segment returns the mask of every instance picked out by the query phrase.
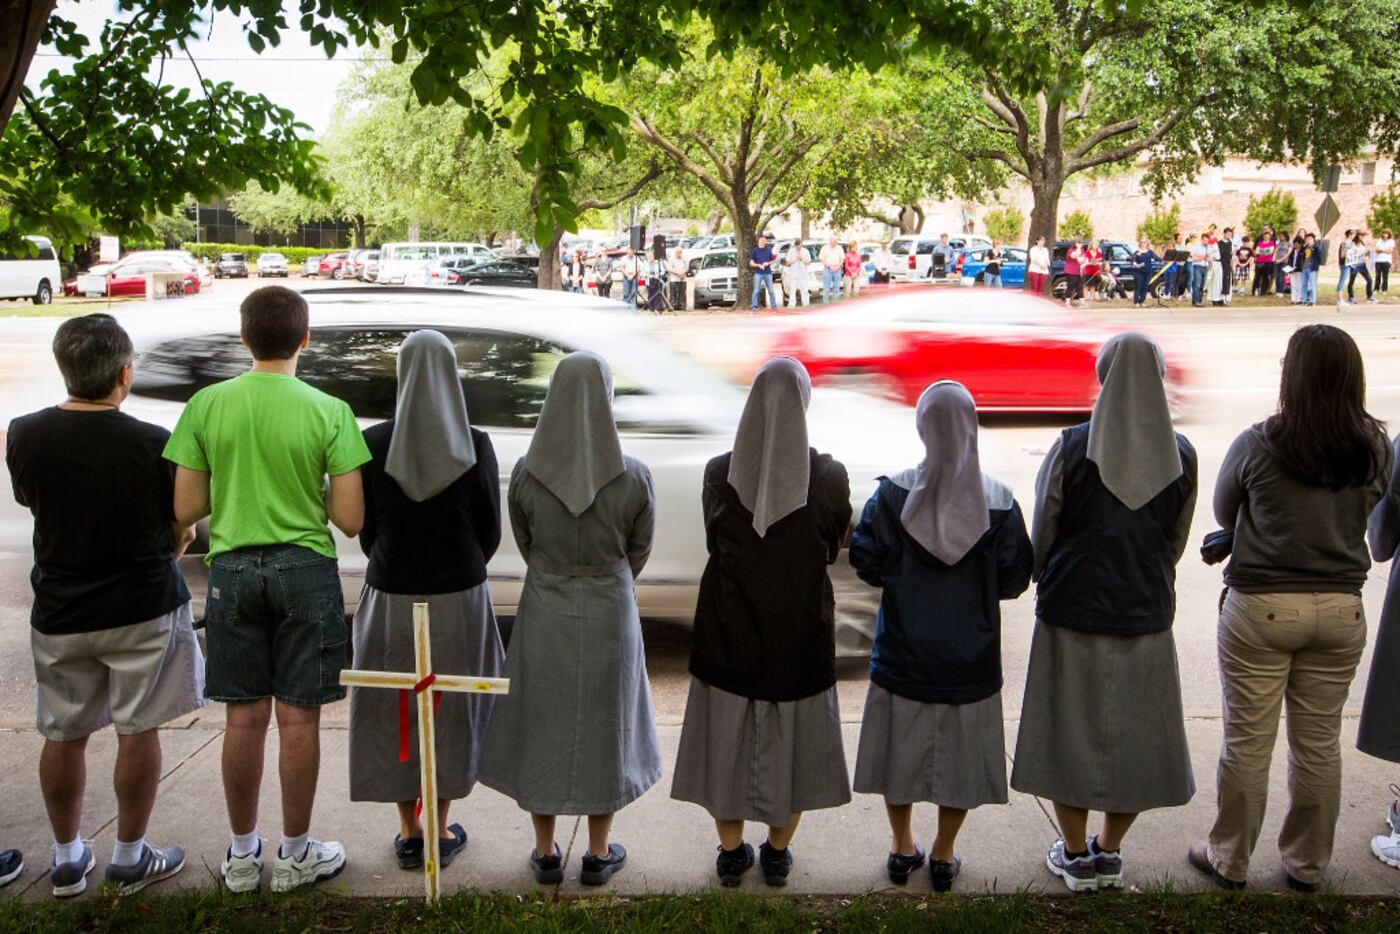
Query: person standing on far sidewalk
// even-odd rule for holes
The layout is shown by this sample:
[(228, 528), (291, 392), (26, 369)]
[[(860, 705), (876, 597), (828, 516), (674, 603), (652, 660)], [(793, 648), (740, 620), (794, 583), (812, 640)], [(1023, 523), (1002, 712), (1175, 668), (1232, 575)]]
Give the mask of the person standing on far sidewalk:
[[(55, 897), (82, 894), (96, 858), (80, 833), (89, 735), (113, 724), (117, 735), (115, 844), (104, 877), (124, 896), (180, 872), (186, 859), (180, 847), (154, 847), (145, 837), (162, 774), (159, 726), (204, 706), (204, 662), (194, 631), (189, 593), (175, 562), (195, 536), (190, 524), (178, 522), (172, 508), (174, 471), (161, 455), (170, 433), (120, 412), (133, 384), (134, 354), (130, 338), (110, 314), (93, 314), (67, 320), (57, 329), (52, 348), (68, 394), (64, 403), (12, 420), (6, 439), (6, 458), (16, 501), (34, 517), (34, 600), (30, 616), (32, 653), (37, 686), (37, 728), (45, 740), (39, 758), (39, 779), (55, 840), (49, 875)], [(20, 870), (8, 853), (0, 856), (0, 881), (8, 881)]]
[(844, 293), (847, 297), (853, 298), (859, 295), (863, 285), (863, 279), (865, 275), (863, 261), (856, 242), (852, 241), (849, 245), (843, 259)]
[(832, 234), (820, 251), (819, 260), (822, 267), (822, 295), (824, 304), (829, 304), (839, 300), (846, 253), (839, 245), (836, 235)]
[(751, 301), (751, 312), (757, 312), (761, 290), (766, 290), (767, 306), (772, 311), (776, 306), (773, 273), (774, 253), (765, 236), (760, 234), (757, 239), (757, 244), (751, 251), (749, 258), (749, 265), (753, 273), (753, 287)]
[(1029, 251), (1027, 273), (1031, 293), (1044, 296), (1051, 270), (1051, 260), (1050, 253), (1043, 236), (1038, 236)]
[(1384, 229), (1375, 244), (1375, 273), (1376, 277), (1375, 288), (1376, 293), (1381, 295), (1388, 294), (1388, 279), (1395, 249), (1395, 239), (1391, 230)]

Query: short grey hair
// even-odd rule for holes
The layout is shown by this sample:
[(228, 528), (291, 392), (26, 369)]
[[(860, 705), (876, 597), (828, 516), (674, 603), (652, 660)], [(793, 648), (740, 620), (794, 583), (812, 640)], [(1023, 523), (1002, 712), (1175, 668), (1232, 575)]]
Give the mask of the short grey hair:
[(76, 400), (100, 400), (110, 395), (117, 387), (121, 370), (132, 363), (134, 358), (133, 344), (128, 334), (110, 314), (96, 313), (68, 319), (59, 327), (53, 341), (53, 352), (69, 395)]

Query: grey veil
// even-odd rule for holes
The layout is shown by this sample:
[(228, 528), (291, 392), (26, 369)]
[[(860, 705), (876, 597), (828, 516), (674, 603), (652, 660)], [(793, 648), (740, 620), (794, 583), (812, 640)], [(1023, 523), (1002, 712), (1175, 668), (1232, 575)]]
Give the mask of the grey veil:
[(397, 361), (398, 386), (394, 427), (384, 469), (399, 485), (409, 499), (421, 503), (443, 491), (476, 464), (477, 459), (466, 410), (454, 347), (442, 333), (432, 330), (419, 330), (409, 335), (401, 345)]
[(1090, 420), (1087, 458), (1097, 466), (1103, 485), (1129, 509), (1139, 509), (1182, 475), (1183, 469), (1164, 384), (1165, 363), (1161, 348), (1146, 335), (1131, 332), (1114, 336), (1102, 346), (1096, 368), (1102, 387)]
[(806, 505), (810, 479), (810, 451), (805, 417), (811, 394), (810, 378), (804, 367), (791, 357), (775, 357), (766, 362), (756, 374), (739, 424), (727, 479), (742, 503), (753, 514), (753, 528), (762, 538), (770, 526)]
[(586, 352), (574, 352), (559, 361), (551, 378), (547, 395), (525, 459), (525, 469), (555, 495), (575, 517), (582, 515), (592, 504), (601, 489), (624, 472), (625, 466), (611, 406), (613, 394), (612, 378), (608, 364), (599, 356)]
[(917, 403), (916, 418), (918, 431), (925, 448), (925, 459), (917, 469), (893, 478), (893, 482), (910, 491), (901, 514), (901, 524), (915, 541), (945, 564), (956, 565), (990, 529), (989, 502), (977, 446), (978, 424), (975, 403), (969, 392), (958, 382), (942, 380), (926, 388)]

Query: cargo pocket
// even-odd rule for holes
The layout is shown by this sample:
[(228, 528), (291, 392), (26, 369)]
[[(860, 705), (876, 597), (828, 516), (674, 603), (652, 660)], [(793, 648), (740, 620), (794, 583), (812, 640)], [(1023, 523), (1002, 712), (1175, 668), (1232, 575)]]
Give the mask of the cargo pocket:
[(336, 598), (323, 598), (317, 601), (316, 611), (320, 632), (320, 682), (323, 689), (336, 689), (340, 687), (339, 677), (342, 671), (349, 666), (348, 647), (349, 628), (346, 621), (343, 602), (337, 593)]

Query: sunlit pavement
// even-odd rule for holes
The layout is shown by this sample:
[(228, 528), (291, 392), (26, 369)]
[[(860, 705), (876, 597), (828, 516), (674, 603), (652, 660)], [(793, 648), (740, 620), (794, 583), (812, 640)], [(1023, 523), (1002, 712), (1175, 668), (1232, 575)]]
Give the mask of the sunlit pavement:
[[(1366, 308), (1265, 309), (1091, 310), (1082, 313), (1111, 326), (1144, 329), (1186, 362), (1194, 374), (1180, 428), (1199, 450), (1202, 485), (1192, 542), (1216, 528), (1210, 509), (1210, 490), (1227, 446), (1240, 430), (1274, 411), (1280, 356), (1297, 325), (1320, 320), (1346, 327), (1358, 341), (1368, 365), (1370, 411), (1400, 428), (1400, 330), (1393, 307)], [(1209, 827), (1214, 801), (1214, 768), (1220, 733), (1215, 631), (1220, 572), (1201, 563), (1193, 543), (1180, 567), (1177, 640), (1198, 791), (1190, 806), (1146, 815), (1134, 829), (1127, 851), (1129, 883), (1197, 885), (1183, 854)], [(24, 881), (32, 898), (45, 894), (41, 870), (50, 841), (37, 785), (38, 736), (33, 732), (33, 672), (29, 661), (28, 516), (7, 497), (0, 497), (0, 761), (11, 771), (10, 796), (0, 808), (0, 847), (21, 845), (31, 857)], [(166, 776), (151, 832), (154, 840), (191, 846), (194, 858), (178, 884), (206, 885), (222, 854), (224, 822), (216, 794), (221, 712), (216, 706), (180, 722), (166, 740)], [(617, 835), (633, 856), (612, 887), (619, 892), (682, 891), (712, 884), (713, 834), (702, 810), (668, 800), (669, 773), (657, 787), (617, 817)], [(336, 883), (357, 894), (414, 894), (420, 880), (394, 868), (390, 844), (395, 828), (389, 809), (346, 801), (345, 703), (327, 709), (321, 791), (313, 831), (348, 844), (351, 866)], [(880, 801), (859, 795), (852, 805), (806, 819), (795, 841), (795, 892), (851, 893), (889, 886), (881, 871), (889, 837)], [(1369, 649), (1351, 692), (1343, 738), (1345, 774), (1343, 811), (1329, 883), (1340, 891), (1393, 894), (1400, 890), (1400, 873), (1379, 863), (1369, 852), (1369, 837), (1382, 831), (1388, 781), (1400, 780), (1400, 770), (1360, 754), (1351, 747), (1370, 658)], [(964, 891), (1011, 891), (1031, 885), (1056, 891), (1043, 868), (1043, 850), (1056, 836), (1045, 803), (1013, 794), (1010, 806), (975, 812), (963, 833)], [(454, 814), (472, 834), (467, 856), (446, 873), (445, 887), (532, 889), (524, 864), (530, 844), (528, 817), (499, 796), (480, 787)], [(1034, 476), (1045, 451), (1068, 421), (1037, 417), (988, 417), (982, 427), (983, 466), (1015, 488), (1029, 516)], [(0, 321), (0, 419), (56, 400), (34, 397), (33, 377), (53, 368), (48, 345), (59, 319), (4, 319)], [(741, 372), (762, 349), (745, 326), (763, 323), (733, 314), (686, 314), (659, 319), (670, 341), (725, 371)], [(648, 625), (649, 663), (666, 762), (674, 757), (686, 687), (686, 632), (676, 626)], [(1033, 615), (1032, 594), (1004, 606), (1004, 692), (1009, 750), (1019, 714)], [(100, 862), (110, 851), (114, 806), (107, 780), (114, 744), (109, 732), (93, 740), (84, 835), (94, 836)], [(1276, 750), (1270, 820), (1263, 832), (1251, 884), (1282, 889), (1283, 877), (1273, 845), (1285, 796), (1282, 749)], [(852, 759), (866, 683), (860, 670), (846, 673), (839, 685), (848, 759)], [(1369, 619), (1378, 619), (1389, 566), (1374, 567), (1363, 594)], [(560, 844), (573, 853), (564, 891), (574, 891), (582, 842), (574, 822), (561, 823)], [(276, 837), (275, 770), (270, 768), (261, 828)], [(922, 840), (931, 836), (931, 809), (916, 813)], [(218, 283), (231, 291), (258, 283)], [(910, 884), (926, 892), (926, 876)]]

